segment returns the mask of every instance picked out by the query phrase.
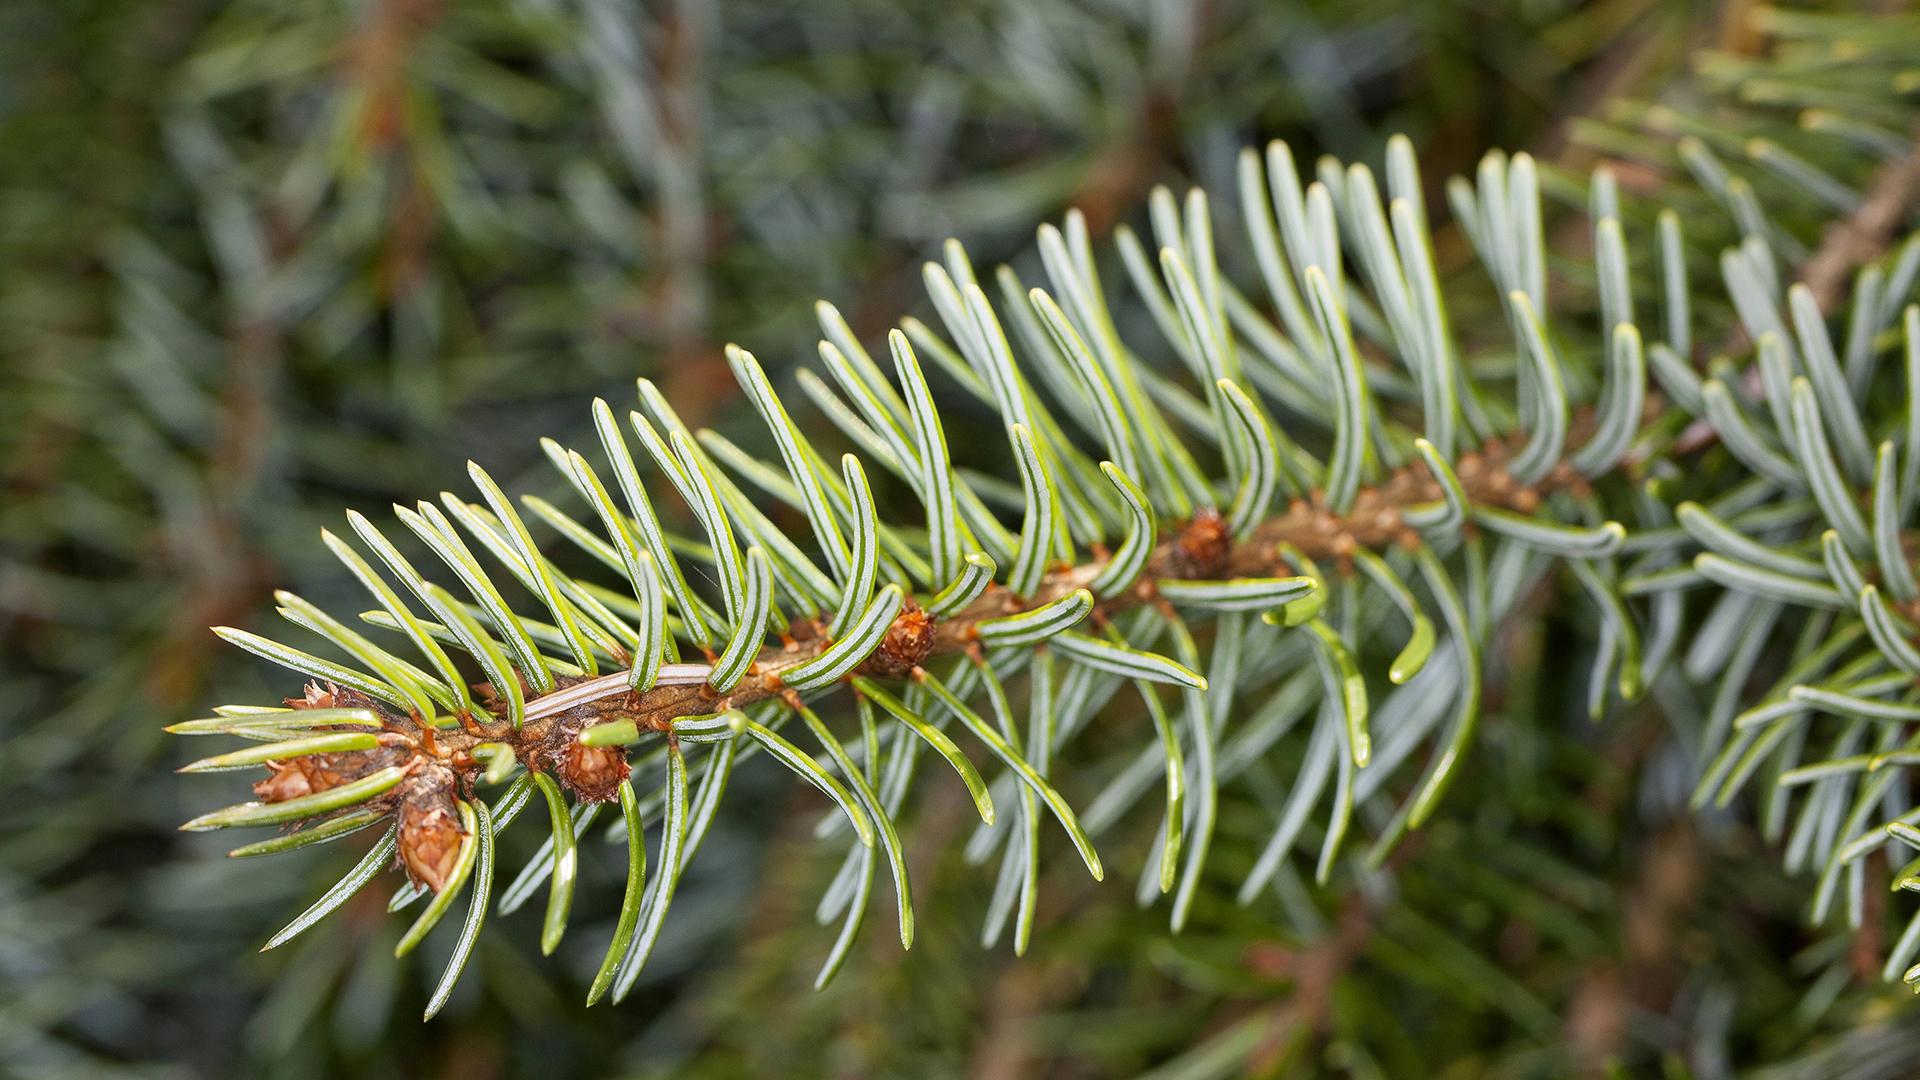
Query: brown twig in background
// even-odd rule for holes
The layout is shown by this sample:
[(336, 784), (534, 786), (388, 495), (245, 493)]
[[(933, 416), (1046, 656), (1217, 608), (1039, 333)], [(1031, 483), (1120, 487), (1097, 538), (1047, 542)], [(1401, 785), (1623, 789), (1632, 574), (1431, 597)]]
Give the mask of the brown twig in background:
[[(1829, 316), (1844, 294), (1847, 280), (1856, 268), (1885, 254), (1892, 242), (1896, 230), (1920, 197), (1920, 127), (1913, 131), (1913, 148), (1905, 157), (1882, 166), (1861, 205), (1848, 217), (1828, 227), (1818, 248), (1799, 268), (1798, 277), (1808, 287), (1821, 311)], [(1676, 437), (1672, 448), (1676, 454), (1690, 454), (1713, 444), (1718, 438), (1717, 432), (1703, 417), (1694, 421)], [(1726, 356), (1744, 348), (1748, 340), (1743, 328), (1736, 326), (1715, 352)], [(1746, 375), (1746, 390), (1751, 395), (1760, 395), (1760, 377), (1757, 367)]]
[(1325, 1028), (1338, 983), (1364, 951), (1374, 929), (1374, 913), (1368, 900), (1356, 893), (1341, 906), (1330, 933), (1303, 948), (1287, 952), (1277, 958), (1286, 974), (1292, 977), (1293, 989), (1272, 1008), (1258, 1047), (1249, 1059), (1249, 1071), (1254, 1074), (1276, 1074), (1291, 1058), (1300, 1040)]
[[(145, 668), (146, 684), (157, 699), (179, 708), (197, 694), (213, 644), (205, 633), (206, 626), (238, 621), (266, 595), (276, 574), (244, 521), (266, 464), (267, 450), (279, 421), (273, 395), (287, 353), (281, 327), (252, 303), (236, 303), (211, 455), (195, 506), (176, 508), (168, 525), (164, 558), (184, 579), (184, 594)], [(372, 6), (341, 54), (339, 73), (363, 104), (354, 130), (364, 152), (395, 157), (404, 177), (396, 187), (377, 266), (377, 288), (390, 301), (414, 287), (423, 275), (433, 231), (432, 202), (406, 155), (409, 134), (408, 67), (422, 37), (445, 12), (441, 0), (384, 0)], [(302, 239), (275, 219), (276, 208), (267, 205), (260, 213), (269, 239), (267, 256), (281, 266), (298, 254)], [(234, 289), (258, 288), (260, 281), (229, 282)]]
[(711, 4), (678, 0), (668, 5), (661, 21), (655, 118), (660, 140), (649, 160), (658, 200), (654, 234), (661, 264), (650, 284), (649, 306), (661, 353), (662, 382), (671, 398), (681, 403), (692, 424), (737, 392), (712, 338), (709, 263), (712, 256), (705, 183), (703, 131), (705, 61), (711, 30)]
[(1914, 149), (1907, 156), (1883, 166), (1859, 207), (1846, 218), (1828, 227), (1817, 250), (1801, 267), (1800, 278), (1812, 292), (1822, 311), (1830, 312), (1841, 299), (1849, 277), (1855, 269), (1884, 255), (1920, 193), (1920, 126), (1909, 133)]

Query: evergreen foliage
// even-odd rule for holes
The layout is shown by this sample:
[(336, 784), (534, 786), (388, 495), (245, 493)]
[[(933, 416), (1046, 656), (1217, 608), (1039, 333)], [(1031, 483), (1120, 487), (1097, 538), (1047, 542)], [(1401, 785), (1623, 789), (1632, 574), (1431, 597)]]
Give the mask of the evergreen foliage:
[[(215, 4), (30, 6), (3, 16), (6, 395), (0, 612), (9, 655), (9, 793), (0, 834), (0, 1059), (32, 1076), (104, 1075), (116, 1065), (319, 1075), (493, 1068), (901, 1075), (978, 1071), (1560, 1075), (1624, 1067), (1703, 1077), (1770, 1060), (1790, 1074), (1902, 1075), (1919, 1050), (1897, 980), (1917, 924), (1886, 885), (1909, 888), (1911, 583), (1900, 574), (1911, 496), (1912, 77), (1920, 35), (1910, 16), (1679, 2), (874, 4), (435, 2)], [(240, 626), (361, 676), (332, 691), (211, 640), (209, 622)], [(196, 769), (271, 775), (256, 806), (221, 815), (207, 780), (182, 785), (162, 767), (206, 754)], [(439, 488), (471, 456), (502, 482), (408, 509), (429, 531), (374, 508)], [(901, 605), (851, 673), (788, 671), (882, 620)], [(264, 823), (228, 861), (177, 822)], [(660, 523), (651, 537), (601, 434), (610, 425)], [(271, 934), (357, 865), (358, 898)], [(814, 294), (832, 297), (851, 326), (819, 326), (839, 355), (806, 350)], [(1298, 152), (1291, 170), (1239, 147), (1278, 133)], [(725, 713), (699, 688), (747, 664)], [(764, 349), (764, 380), (721, 340)], [(583, 1011), (574, 992), (640, 1000)]]
[[(1790, 870), (1814, 873), (1813, 919), (1868, 920), (1869, 854), (1920, 839), (1908, 790), (1920, 601), (1904, 539), (1920, 490), (1920, 243), (1902, 232), (1920, 175), (1903, 87), (1920, 23), (1774, 13), (1779, 79), (1710, 64), (1700, 87), (1740, 86), (1740, 98), (1642, 110), (1652, 129), (1686, 132), (1633, 191), (1607, 166), (1583, 176), (1496, 151), (1444, 186), (1446, 204), (1485, 280), (1441, 282), (1425, 182), (1405, 138), (1387, 142), (1379, 171), (1322, 157), (1306, 177), (1284, 141), (1241, 153), (1233, 191), (1153, 191), (1144, 236), (1122, 224), (1104, 255), (1080, 212), (1040, 230), (1036, 261), (980, 273), (956, 242), (923, 269), (930, 313), (866, 342), (822, 302), (820, 359), (784, 397), (749, 351), (725, 350), (770, 454), (685, 423), (651, 379), (640, 379), (637, 409), (595, 400), (586, 450), (542, 442), (573, 502), (508, 496), (479, 463), (468, 468), (477, 493), (394, 507), (397, 529), (356, 513), (325, 541), (379, 605), (349, 621), (281, 592), (280, 613), (350, 663), (234, 628), (220, 635), (311, 680), (293, 707), (231, 706), (173, 731), (241, 736), (259, 744), (188, 765), (202, 772), (272, 764), (258, 800), (195, 817), (188, 830), (304, 822), (306, 827), (234, 854), (287, 850), (378, 827), (385, 836), (270, 948), (342, 905), (398, 854), (409, 876), (388, 907), (420, 909), (396, 951), (405, 954), (468, 893), (465, 919), (428, 1017), (444, 1003), (490, 910), (509, 914), (546, 887), (542, 952), (566, 935), (583, 839), (604, 815), (628, 847), (625, 899), (587, 1002), (626, 996), (670, 922), (676, 882), (698, 852), (736, 768), (768, 756), (835, 804), (812, 831), (847, 852), (816, 913), (840, 924), (816, 983), (832, 979), (885, 891), (903, 948), (920, 924), (900, 816), (929, 785), (959, 783), (979, 816), (966, 854), (997, 869), (981, 939), (1026, 952), (1056, 829), (1094, 880), (1107, 871), (1095, 840), (1143, 802), (1159, 817), (1135, 890), (1179, 930), (1206, 878), (1222, 791), (1251, 769), (1287, 768), (1265, 842), (1236, 889), (1245, 904), (1290, 881), (1369, 880), (1433, 817), (1476, 748), (1488, 653), (1502, 627), (1550, 594), (1581, 605), (1596, 641), (1582, 685), (1594, 719), (1654, 688), (1701, 767), (1692, 801), (1723, 806), (1752, 784)], [(495, 894), (494, 833), (543, 803), (551, 837)], [(1136, 746), (1123, 769), (1088, 776), (1073, 752), (1092, 729), (1124, 724)], [(1918, 918), (1882, 958), (1887, 977), (1920, 978)], [(987, 426), (1004, 453), (965, 443), (957, 467), (955, 437)], [(1895, 890), (1920, 884), (1919, 862), (1892, 874)], [(771, 514), (806, 521), (796, 539)]]
[[(215, 701), (268, 695), (258, 667), (205, 634), (207, 624), (270, 619), (272, 585), (289, 581), (329, 602), (354, 583), (310, 537), (345, 502), (379, 503), (424, 489), (469, 454), (515, 454), (587, 396), (644, 369), (689, 382), (679, 399), (716, 402), (713, 328), (790, 339), (808, 320), (812, 290), (864, 291), (886, 310), (916, 247), (953, 229), (990, 240), (1081, 200), (1124, 213), (1154, 176), (1249, 127), (1361, 140), (1374, 124), (1450, 128), (1471, 141), (1537, 126), (1544, 103), (1500, 101), (1504, 65), (1556, 12), (1474, 33), (1479, 13), (1209, 4), (1205, 15), (1142, 4), (863, 4), (800, 13), (791, 4), (477, 3), (127, 4), (16, 5), (0, 16), (0, 200), (0, 305), (6, 309), (0, 622), (10, 661), (3, 720), (12, 762), (0, 860), (0, 1003), (8, 1068), (58, 1073), (187, 1060), (204, 1072), (411, 1068), (446, 1045), (473, 1045), (473, 1028), (392, 1028), (380, 1003), (405, 986), (333, 963), (378, 928), (337, 919), (298, 950), (240, 963), (320, 868), (262, 877), (173, 832), (190, 794), (159, 779), (184, 757), (159, 729)], [(487, 999), (560, 1027), (569, 1016), (527, 981), (495, 984)], [(1519, 77), (1540, 84), (1615, 39), (1611, 32)], [(1310, 89), (1274, 78), (1278, 45), (1317, 71)], [(589, 1022), (570, 1029), (605, 1054), (627, 1027)]]

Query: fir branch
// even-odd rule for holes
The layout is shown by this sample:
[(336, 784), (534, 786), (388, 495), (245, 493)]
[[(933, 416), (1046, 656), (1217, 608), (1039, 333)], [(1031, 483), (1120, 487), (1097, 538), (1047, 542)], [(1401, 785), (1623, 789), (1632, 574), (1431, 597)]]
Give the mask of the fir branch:
[[(1491, 154), (1448, 198), (1491, 283), (1511, 344), (1462, 350), (1448, 321), (1462, 286), (1437, 281), (1425, 202), (1409, 143), (1388, 145), (1385, 199), (1368, 168), (1323, 161), (1306, 185), (1284, 142), (1240, 160), (1241, 222), (1265, 298), (1253, 301), (1223, 273), (1208, 196), (1156, 190), (1148, 208), (1154, 250), (1123, 226), (1115, 242), (1139, 318), (1112, 308), (1082, 215), (1040, 232), (1041, 289), (1000, 268), (997, 305), (956, 243), (924, 275), (942, 332), (912, 318), (888, 335), (890, 378), (830, 307), (821, 307), (823, 378), (801, 386), (856, 448), (833, 467), (750, 354), (730, 346), (725, 356), (778, 451), (766, 460), (686, 423), (647, 380), (628, 423), (660, 483), (649, 491), (611, 406), (596, 402), (594, 421), (610, 484), (583, 454), (544, 443), (559, 473), (594, 512), (598, 532), (541, 498), (520, 504), (623, 580), (619, 591), (564, 571), (541, 550), (519, 509), (477, 464), (470, 469), (484, 504), (450, 494), (397, 515), (460, 582), (470, 604), (430, 581), (367, 519), (351, 521), (398, 590), (344, 543), (327, 541), (381, 603), (365, 621), (409, 638), (425, 669), (288, 593), (282, 614), (354, 659), (353, 667), (237, 630), (230, 640), (317, 680), (291, 711), (235, 708), (212, 731), (282, 742), (201, 762), (209, 770), (275, 753), (258, 802), (200, 816), (192, 828), (260, 824), (344, 810), (395, 817), (392, 844), (412, 881), (395, 906), (435, 893), (407, 941), (428, 931), (536, 786), (548, 805), (552, 839), (504, 893), (509, 912), (550, 879), (543, 949), (567, 929), (578, 834), (606, 802), (621, 802), (633, 866), (643, 857), (645, 813), (664, 809), (660, 874), (630, 887), (593, 995), (624, 996), (656, 943), (680, 872), (699, 845), (735, 760), (763, 753), (821, 791), (837, 808), (820, 834), (852, 833), (847, 859), (819, 912), (848, 918), (820, 980), (838, 970), (884, 863), (906, 947), (916, 919), (898, 826), (919, 751), (931, 745), (966, 786), (983, 821), (968, 850), (1003, 856), (984, 937), (1029, 940), (1043, 818), (1058, 822), (1095, 879), (1106, 872), (1092, 836), (1163, 780), (1162, 825), (1139, 892), (1171, 894), (1178, 928), (1204, 865), (1218, 792), (1250, 759), (1227, 750), (1250, 692), (1271, 694), (1258, 722), (1288, 726), (1317, 708), (1268, 843), (1240, 891), (1244, 901), (1263, 892), (1323, 806), (1315, 879), (1330, 879), (1362, 805), (1374, 805), (1376, 863), (1427, 821), (1473, 745), (1489, 643), (1522, 594), (1560, 567), (1587, 602), (1597, 639), (1587, 700), (1594, 717), (1681, 669), (1698, 679), (1737, 649), (1728, 630), (1756, 610), (1716, 700), (1699, 798), (1729, 799), (1772, 759), (1784, 800), (1810, 790), (1789, 859), (1826, 858), (1822, 905), (1876, 842), (1864, 829), (1887, 786), (1863, 780), (1843, 829), (1838, 810), (1857, 777), (1920, 755), (1892, 734), (1915, 709), (1903, 701), (1920, 661), (1900, 616), (1917, 614), (1902, 528), (1920, 494), (1920, 446), (1868, 443), (1880, 345), (1920, 272), (1920, 239), (1854, 283), (1847, 341), (1834, 345), (1819, 294), (1842, 262), (1875, 255), (1905, 216), (1914, 167), (1885, 171), (1779, 304), (1778, 254), (1797, 245), (1701, 142), (1682, 151), (1741, 234), (1720, 256), (1728, 303), (1689, 285), (1678, 216), (1659, 222), (1664, 334), (1642, 332), (1620, 192), (1605, 169), (1590, 185), (1592, 301), (1551, 291), (1540, 168), (1526, 155)], [(1145, 706), (1141, 755), (1080, 815), (1056, 787), (1061, 751), (1114, 690), (1131, 683)], [(1000, 421), (1017, 484), (953, 469), (953, 416), (930, 392), (922, 357)], [(1775, 626), (1796, 628), (1786, 676), (1753, 710), (1731, 715)], [(1772, 146), (1752, 157), (1820, 207), (1853, 188)], [(1757, 347), (1698, 373), (1684, 360), (1693, 339), (1738, 325)], [(1802, 762), (1797, 727), (1816, 709), (1851, 717), (1825, 757)], [(922, 504), (924, 523), (879, 510), (868, 465), (892, 473)], [(814, 711), (825, 692), (850, 684), (861, 732), (846, 742)], [(674, 490), (701, 536), (670, 534), (654, 500)], [(462, 686), (445, 647), (466, 651), (488, 677), (478, 698)], [(663, 789), (642, 799), (623, 747), (637, 742)], [(955, 722), (999, 770), (988, 782), (942, 728)], [(746, 489), (788, 506), (808, 527), (796, 543)], [(513, 774), (526, 768), (480, 827), (477, 787)], [(482, 554), (538, 604), (539, 619), (515, 611)], [(1423, 743), (1432, 753), (1406, 792), (1387, 782)], [(343, 727), (343, 709), (380, 718), (376, 739)], [(1684, 435), (1690, 420), (1723, 438), (1711, 457)], [(1692, 588), (1715, 598), (1703, 624), (1678, 595)], [(1920, 357), (1920, 308), (1903, 327), (1910, 357)], [(1374, 701), (1370, 674), (1402, 689)], [(707, 745), (696, 775), (682, 747)], [(1693, 489), (1690, 471), (1730, 482)], [(1189, 622), (1218, 617), (1210, 638)]]
[[(1103, 627), (1118, 613), (1143, 604), (1162, 606), (1161, 583), (1225, 576), (1250, 579), (1298, 575), (1303, 569), (1280, 552), (1292, 548), (1307, 556), (1348, 560), (1360, 549), (1417, 548), (1420, 535), (1404, 522), (1404, 510), (1441, 502), (1443, 490), (1424, 465), (1397, 470), (1385, 484), (1360, 490), (1350, 513), (1334, 514), (1318, 500), (1296, 499), (1284, 513), (1263, 521), (1243, 540), (1226, 541), (1218, 514), (1203, 514), (1158, 542), (1134, 586), (1116, 596), (1093, 603), (1088, 619)], [(746, 670), (746, 679), (728, 691), (713, 688), (710, 664), (675, 664), (662, 667), (652, 689), (635, 692), (628, 669), (576, 681), (527, 700), (523, 725), (516, 730), (498, 721), (433, 734), (436, 756), (463, 762), (470, 785), (484, 765), (471, 752), (487, 741), (535, 748), (600, 724), (629, 721), (639, 730), (670, 734), (675, 719), (744, 709), (792, 693), (781, 682), (781, 674), (818, 658), (835, 640), (819, 618), (790, 623), (779, 642), (763, 648)], [(980, 624), (1043, 608), (1086, 588), (1108, 564), (1104, 559), (1048, 572), (1031, 595), (1023, 597), (996, 583), (951, 618), (932, 617), (915, 608), (894, 617), (887, 642), (865, 659), (866, 668), (913, 675), (932, 659), (981, 651)], [(1587, 488), (1588, 482), (1563, 461), (1539, 484), (1522, 484), (1506, 467), (1510, 441), (1490, 441), (1481, 452), (1462, 455), (1456, 469), (1467, 504), (1475, 509), (1530, 514), (1555, 491)], [(389, 725), (397, 730), (414, 725), (392, 716)], [(893, 644), (903, 637), (923, 639), (921, 644)]]

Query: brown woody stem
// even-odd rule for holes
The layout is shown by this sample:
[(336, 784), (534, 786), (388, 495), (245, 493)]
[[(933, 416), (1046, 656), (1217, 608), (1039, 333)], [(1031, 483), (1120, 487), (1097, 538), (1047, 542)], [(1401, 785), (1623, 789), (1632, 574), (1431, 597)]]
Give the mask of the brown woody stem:
[[(1136, 581), (1124, 592), (1099, 602), (1091, 618), (1097, 621), (1122, 610), (1158, 600), (1158, 583), (1164, 580), (1282, 576), (1297, 572), (1280, 553), (1288, 545), (1311, 558), (1332, 560), (1341, 567), (1356, 549), (1418, 544), (1420, 538), (1402, 519), (1403, 509), (1440, 499), (1440, 487), (1418, 463), (1394, 472), (1384, 483), (1360, 491), (1350, 512), (1336, 515), (1314, 499), (1298, 499), (1236, 541), (1227, 541), (1217, 514), (1207, 510), (1163, 537)], [(787, 693), (780, 674), (819, 655), (832, 643), (816, 620), (796, 622), (783, 642), (765, 647), (740, 683), (724, 694), (703, 683), (660, 684), (637, 694), (629, 690), (625, 670), (575, 682), (528, 702), (525, 725), (519, 732), (507, 732), (503, 723), (489, 724), (484, 736), (452, 728), (436, 733), (442, 757), (454, 757), (486, 737), (523, 745), (550, 744), (562, 723), (577, 729), (613, 719), (631, 719), (641, 731), (669, 732), (674, 719), (752, 706)], [(930, 645), (916, 662), (940, 655), (961, 655), (977, 645), (980, 622), (1030, 610), (1086, 587), (1105, 564), (1103, 560), (1053, 570), (1031, 596), (1022, 597), (995, 583), (961, 612), (934, 622)], [(1585, 481), (1564, 463), (1539, 484), (1524, 485), (1505, 467), (1513, 447), (1496, 440), (1456, 461), (1456, 472), (1470, 504), (1529, 514), (1552, 490), (1583, 489)], [(898, 618), (925, 617), (910, 609)]]
[[(1280, 552), (1289, 545), (1311, 558), (1330, 558), (1343, 567), (1355, 549), (1417, 544), (1420, 538), (1402, 519), (1406, 508), (1440, 499), (1440, 489), (1423, 464), (1400, 469), (1377, 486), (1361, 490), (1348, 513), (1334, 514), (1315, 498), (1297, 500), (1237, 541), (1225, 542), (1217, 514), (1208, 511), (1162, 538), (1133, 586), (1098, 603), (1091, 617), (1096, 623), (1123, 609), (1158, 601), (1158, 582), (1169, 579), (1276, 576), (1295, 572)], [(831, 643), (819, 621), (796, 622), (782, 642), (765, 647), (740, 683), (724, 694), (703, 683), (660, 684), (639, 694), (628, 690), (626, 671), (569, 683), (528, 703), (524, 727), (511, 732), (503, 722), (436, 732), (431, 756), (454, 765), (469, 779), (481, 770), (469, 751), (482, 740), (506, 740), (534, 769), (582, 728), (615, 719), (632, 719), (639, 729), (670, 734), (673, 719), (741, 708), (791, 694), (780, 674), (821, 654)], [(1882, 168), (1857, 212), (1829, 229), (1818, 251), (1801, 267), (1801, 275), (1825, 311), (1837, 303), (1848, 272), (1885, 251), (1920, 189), (1920, 131), (1913, 153)], [(1103, 560), (1052, 570), (1030, 597), (993, 584), (963, 611), (933, 624), (930, 644), (907, 668), (932, 656), (964, 654), (977, 647), (979, 623), (1033, 609), (1088, 586), (1104, 564)], [(1454, 463), (1468, 504), (1530, 514), (1553, 490), (1584, 491), (1586, 481), (1564, 461), (1538, 484), (1521, 484), (1507, 468), (1513, 442), (1494, 440)], [(1690, 428), (1675, 443), (1683, 452), (1705, 444)], [(925, 616), (912, 605), (895, 620)]]

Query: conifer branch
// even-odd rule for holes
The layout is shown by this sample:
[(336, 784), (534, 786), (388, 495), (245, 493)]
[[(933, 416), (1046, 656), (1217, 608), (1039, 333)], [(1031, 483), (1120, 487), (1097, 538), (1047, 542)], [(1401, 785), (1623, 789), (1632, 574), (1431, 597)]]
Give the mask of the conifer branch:
[[(1159, 541), (1135, 584), (1122, 594), (1092, 603), (1089, 619), (1096, 627), (1135, 605), (1160, 603), (1159, 583), (1225, 576), (1236, 578), (1295, 577), (1303, 570), (1280, 552), (1292, 548), (1310, 558), (1332, 558), (1351, 573), (1350, 558), (1358, 549), (1418, 548), (1420, 535), (1405, 522), (1404, 510), (1442, 501), (1442, 486), (1423, 465), (1399, 469), (1384, 485), (1362, 489), (1349, 513), (1335, 514), (1315, 500), (1297, 499), (1282, 513), (1259, 523), (1244, 540), (1228, 541), (1217, 515), (1202, 515)], [(487, 767), (471, 751), (489, 740), (536, 747), (604, 723), (630, 721), (638, 730), (671, 734), (674, 719), (743, 709), (787, 694), (780, 674), (817, 657), (835, 641), (818, 618), (791, 623), (779, 642), (763, 647), (738, 685), (723, 693), (709, 683), (710, 664), (680, 664), (663, 671), (652, 689), (635, 692), (628, 669), (565, 684), (552, 693), (528, 698), (523, 726), (516, 730), (499, 721), (434, 734), (435, 755), (454, 762), (469, 787)], [(931, 660), (979, 650), (981, 623), (1033, 611), (1085, 589), (1109, 563), (1104, 559), (1049, 572), (1031, 596), (1019, 597), (1004, 586), (992, 583), (966, 608), (948, 618), (933, 618), (916, 606), (895, 616), (887, 639), (868, 657), (864, 667), (894, 674), (913, 671)], [(1506, 442), (1491, 441), (1479, 452), (1462, 455), (1456, 469), (1467, 506), (1529, 515), (1553, 492), (1589, 484), (1563, 461), (1542, 483), (1523, 484), (1504, 467), (1511, 450)], [(388, 722), (395, 730), (414, 725), (393, 716)]]
[[(492, 837), (540, 793), (552, 838), (500, 898), (504, 914), (550, 883), (541, 947), (553, 950), (568, 927), (579, 832), (617, 802), (634, 868), (657, 821), (658, 872), (630, 872), (618, 924), (589, 1001), (631, 990), (737, 762), (764, 756), (806, 780), (834, 806), (817, 831), (849, 845), (818, 915), (846, 920), (819, 977), (832, 978), (863, 922), (876, 875), (890, 878), (901, 945), (912, 945), (916, 919), (899, 816), (931, 748), (982, 818), (968, 853), (1002, 859), (983, 937), (1027, 947), (1045, 822), (1057, 823), (1096, 880), (1106, 871), (1093, 839), (1157, 788), (1161, 822), (1139, 895), (1166, 894), (1178, 930), (1200, 885), (1221, 788), (1285, 735), (1293, 781), (1239, 895), (1261, 896), (1321, 814), (1314, 878), (1329, 881), (1364, 822), (1376, 865), (1431, 818), (1473, 748), (1492, 635), (1526, 590), (1551, 577), (1578, 591), (1595, 633), (1587, 705), (1596, 718), (1662, 679), (1717, 679), (1697, 800), (1730, 800), (1771, 760), (1787, 800), (1807, 791), (1794, 858), (1822, 858), (1821, 913), (1842, 887), (1858, 910), (1861, 857), (1905, 832), (1870, 827), (1896, 773), (1920, 758), (1901, 725), (1920, 721), (1908, 522), (1920, 506), (1919, 238), (1842, 285), (1855, 260), (1874, 262), (1909, 215), (1920, 168), (1912, 151), (1879, 173), (1833, 176), (1772, 144), (1750, 148), (1754, 164), (1811, 205), (1858, 204), (1784, 290), (1778, 268), (1799, 245), (1700, 139), (1681, 148), (1703, 194), (1726, 207), (1735, 237), (1718, 254), (1724, 291), (1694, 287), (1679, 214), (1659, 212), (1649, 275), (1630, 258), (1645, 217), (1602, 168), (1587, 186), (1591, 290), (1551, 287), (1541, 168), (1527, 155), (1491, 154), (1447, 192), (1510, 333), (1457, 336), (1449, 317), (1467, 284), (1438, 279), (1428, 212), (1410, 143), (1387, 146), (1384, 193), (1368, 167), (1321, 161), (1307, 183), (1285, 143), (1242, 155), (1237, 195), (1248, 286), (1227, 275), (1206, 193), (1156, 190), (1147, 208), (1153, 243), (1117, 229), (1117, 263), (1100, 264), (1083, 215), (1039, 231), (1040, 289), (1003, 266), (985, 284), (957, 243), (925, 272), (936, 327), (909, 317), (887, 336), (887, 372), (830, 305), (820, 307), (822, 376), (803, 372), (799, 388), (855, 453), (829, 456), (749, 352), (729, 346), (725, 358), (774, 448), (765, 458), (687, 424), (649, 381), (625, 421), (596, 401), (597, 458), (545, 441), (547, 456), (597, 528), (543, 497), (514, 501), (475, 463), (479, 495), (395, 508), (399, 521), (457, 580), (460, 596), (430, 579), (368, 518), (350, 515), (357, 546), (328, 533), (326, 543), (379, 604), (361, 620), (418, 656), (405, 658), (297, 596), (281, 593), (282, 614), (351, 659), (344, 663), (230, 628), (222, 636), (313, 679), (291, 708), (232, 707), (176, 730), (237, 735), (265, 745), (196, 762), (195, 772), (268, 764), (256, 801), (199, 816), (188, 829), (308, 822), (288, 848), (392, 821), (386, 840), (275, 944), (325, 915), (396, 856), (410, 877), (394, 908), (432, 896), (404, 943), (418, 942), (471, 880), (469, 928), (491, 901)], [(1122, 686), (1139, 693), (1140, 758), (1079, 809), (1059, 790), (1080, 768), (1064, 751)], [(930, 390), (931, 374), (997, 421), (1013, 468), (1003, 479), (958, 470), (949, 440), (974, 417)], [(614, 573), (618, 589), (571, 572), (540, 546), (531, 520)], [(1786, 677), (1743, 712), (1748, 681), (1769, 646), (1787, 656)], [(1847, 719), (1825, 758), (1792, 733), (1820, 711)], [(911, 519), (874, 496), (882, 472), (920, 504)], [(1696, 371), (1693, 340), (1752, 341)], [(657, 503), (670, 490), (699, 534), (680, 536)], [(1889, 414), (1868, 391), (1904, 377), (1908, 400)], [(766, 499), (806, 524), (798, 540), (762, 507)], [(1853, 307), (1837, 344), (1826, 321), (1844, 294)], [(1906, 369), (1882, 373), (1881, 353), (1904, 340)], [(1118, 273), (1133, 294), (1122, 308), (1101, 281)], [(1427, 763), (1405, 784), (1393, 782), (1424, 745)], [(435, 1009), (472, 943), (465, 933)]]

